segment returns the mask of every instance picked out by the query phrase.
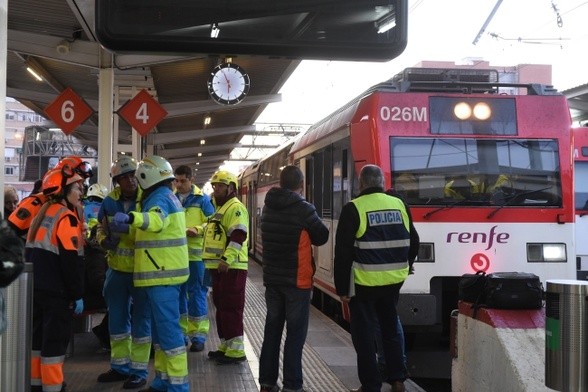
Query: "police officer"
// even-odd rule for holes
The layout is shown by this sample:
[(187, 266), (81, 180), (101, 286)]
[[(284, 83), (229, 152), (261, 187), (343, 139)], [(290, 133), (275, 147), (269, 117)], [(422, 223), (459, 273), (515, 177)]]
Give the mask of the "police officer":
[(186, 217), (186, 233), (188, 241), (190, 274), (188, 281), (182, 287), (180, 298), (180, 309), (182, 329), (191, 341), (190, 351), (199, 352), (204, 350), (204, 345), (209, 329), (207, 298), (208, 289), (204, 282), (205, 267), (202, 258), (203, 236), (203, 226), (206, 222), (208, 217), (214, 213), (214, 208), (209, 197), (203, 193), (199, 187), (192, 183), (192, 169), (184, 164), (175, 169), (175, 193), (184, 208)]
[(82, 297), (83, 289), (84, 258), (83, 248), (82, 225), (77, 213), (80, 208), (83, 191), (82, 177), (76, 173), (68, 166), (50, 171), (43, 178), (43, 193), (48, 199), (34, 219), (28, 234), (25, 252), (25, 260), (34, 264), (33, 335), (31, 361), (31, 391), (64, 391), (63, 362), (71, 333), (72, 323), (72, 313), (79, 314), (83, 311), (84, 305)]
[[(136, 176), (143, 192), (141, 212), (116, 213), (110, 227), (112, 231), (121, 232), (131, 227), (135, 229), (135, 260), (133, 278), (135, 287), (147, 297), (147, 310), (143, 317), (151, 317), (153, 342), (155, 349), (154, 365), (156, 373), (151, 385), (147, 391), (189, 392), (188, 368), (186, 348), (179, 320), (179, 308), (180, 286), (188, 280), (189, 272), (185, 214), (177, 197), (173, 194), (172, 185), (174, 178), (172, 167), (166, 159), (155, 155), (144, 158), (137, 166)], [(142, 317), (133, 311), (133, 317)], [(132, 321), (142, 322), (142, 319)]]
[(208, 357), (215, 360), (220, 364), (229, 364), (236, 363), (246, 360), (243, 337), (243, 313), (245, 301), (245, 289), (248, 265), (248, 252), (247, 241), (249, 222), (248, 213), (246, 208), (237, 197), (237, 176), (227, 171), (217, 171), (210, 180), (213, 188), (213, 201), (216, 211), (214, 215), (210, 218), (205, 230), (203, 256), (206, 268), (210, 269), (213, 283), (212, 297), (216, 310), (217, 331), (221, 342), (217, 350), (208, 352)]
[[(406, 374), (401, 346), (393, 343), (397, 330), (397, 317), (396, 304), (398, 299), (400, 286), (409, 274), (408, 254), (411, 242), (410, 227), (410, 219), (404, 203), (398, 198), (385, 194), (384, 189), (384, 177), (381, 169), (374, 165), (367, 165), (362, 168), (359, 178), (360, 195), (344, 206), (341, 212), (336, 235), (334, 270), (336, 291), (342, 302), (349, 304), (352, 340), (357, 354), (358, 376), (362, 386), (356, 391), (367, 392), (380, 392), (382, 381), (377, 365), (374, 341), (376, 335), (374, 324), (378, 323), (381, 331), (388, 375)], [(398, 392), (404, 391), (404, 376), (391, 380), (392, 391)]]
[(108, 328), (110, 336), (111, 358), (109, 370), (98, 376), (98, 382), (110, 382), (125, 381), (123, 387), (130, 389), (140, 387), (146, 384), (151, 343), (150, 323), (144, 319), (140, 322), (133, 316), (131, 324), (131, 301), (133, 305), (133, 312), (140, 311), (146, 299), (134, 288), (133, 281), (135, 242), (135, 229), (127, 227), (124, 232), (112, 232), (107, 223), (112, 221), (116, 213), (126, 213), (139, 210), (139, 202), (141, 194), (135, 174), (137, 163), (133, 157), (122, 156), (112, 164), (110, 174), (115, 187), (104, 199), (98, 214), (97, 241), (107, 251), (108, 268), (104, 285), (104, 295), (108, 310)]

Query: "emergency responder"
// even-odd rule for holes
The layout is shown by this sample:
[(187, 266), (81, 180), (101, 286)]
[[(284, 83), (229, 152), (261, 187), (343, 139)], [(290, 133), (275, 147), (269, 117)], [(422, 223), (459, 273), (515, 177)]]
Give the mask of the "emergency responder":
[(220, 364), (227, 364), (236, 363), (246, 360), (243, 337), (243, 314), (245, 299), (245, 289), (248, 265), (248, 252), (247, 241), (249, 221), (247, 209), (237, 198), (237, 176), (227, 171), (217, 171), (210, 180), (213, 188), (213, 201), (216, 211), (209, 221), (205, 229), (204, 239), (203, 258), (206, 268), (211, 271), (213, 286), (212, 296), (216, 311), (217, 331), (221, 342), (217, 350), (208, 352), (208, 357), (215, 360)]
[(350, 316), (350, 330), (357, 357), (358, 376), (362, 386), (356, 391), (367, 392), (380, 392), (382, 381), (376, 361), (375, 336), (375, 323), (379, 323), (388, 373), (391, 377), (398, 377), (390, 380), (393, 392), (401, 392), (405, 390), (403, 382), (406, 378), (406, 370), (401, 346), (394, 343), (398, 321), (396, 308), (401, 284), (407, 278), (409, 271), (408, 255), (412, 239), (410, 232), (410, 220), (405, 204), (398, 198), (385, 194), (384, 189), (384, 176), (382, 170), (377, 165), (367, 165), (362, 168), (359, 177), (360, 195), (344, 206), (340, 215), (336, 236), (334, 266), (335, 289), (342, 302), (349, 304)]
[(87, 191), (86, 196), (83, 201), (84, 214), (85, 222), (88, 226), (88, 238), (92, 230), (98, 222), (98, 214), (102, 203), (104, 199), (108, 194), (108, 189), (103, 185), (96, 183), (89, 187)]
[(208, 217), (214, 213), (214, 208), (209, 197), (203, 193), (199, 187), (192, 183), (192, 169), (184, 164), (174, 170), (176, 194), (185, 211), (186, 221), (186, 233), (188, 241), (190, 277), (182, 287), (180, 298), (180, 320), (184, 333), (191, 342), (190, 351), (195, 352), (203, 351), (209, 328), (207, 297), (208, 288), (204, 283), (204, 274), (205, 270), (202, 258), (203, 234), (203, 227)]
[(84, 268), (82, 226), (76, 210), (80, 208), (83, 194), (83, 178), (66, 165), (61, 168), (49, 171), (43, 178), (43, 192), (48, 199), (34, 219), (28, 234), (25, 252), (25, 260), (34, 264), (33, 333), (31, 363), (31, 391), (64, 391), (63, 363), (72, 328), (72, 313), (79, 314), (83, 311), (84, 305), (82, 297)]
[[(135, 229), (135, 259), (133, 279), (135, 288), (146, 295), (152, 324), (152, 334), (155, 351), (155, 377), (147, 391), (189, 392), (188, 368), (186, 348), (180, 323), (179, 302), (181, 285), (188, 280), (189, 274), (188, 252), (185, 214), (177, 197), (173, 194), (172, 185), (174, 178), (173, 169), (167, 160), (159, 156), (148, 156), (138, 163), (136, 174), (139, 184), (143, 191), (141, 212), (117, 213), (110, 225), (111, 231), (118, 232), (128, 230), (129, 226)], [(133, 322), (143, 321), (134, 319), (139, 315), (133, 311)], [(145, 311), (145, 318), (150, 316)]]
[(98, 216), (97, 242), (107, 251), (108, 269), (104, 286), (104, 295), (108, 310), (108, 328), (110, 336), (111, 358), (111, 368), (98, 376), (98, 382), (114, 382), (126, 380), (122, 387), (127, 389), (138, 388), (146, 384), (151, 343), (150, 323), (144, 321), (139, 325), (135, 317), (131, 317), (131, 303), (133, 303), (133, 312), (140, 310), (145, 298), (134, 288), (133, 281), (135, 238), (135, 229), (131, 228), (121, 233), (112, 232), (108, 225), (117, 212), (126, 213), (139, 210), (139, 202), (141, 194), (135, 174), (137, 163), (133, 157), (122, 156), (112, 164), (110, 174), (115, 187), (103, 201)]
[[(22, 200), (15, 211), (7, 218), (10, 225), (17, 234), (25, 239), (33, 218), (36, 216), (47, 199), (43, 192), (30, 195)], [(89, 163), (76, 156), (68, 156), (59, 161), (54, 169), (59, 169), (66, 165), (85, 180), (91, 178), (93, 174), (91, 166)], [(84, 217), (79, 215), (81, 219)], [(81, 208), (79, 212), (81, 213)]]

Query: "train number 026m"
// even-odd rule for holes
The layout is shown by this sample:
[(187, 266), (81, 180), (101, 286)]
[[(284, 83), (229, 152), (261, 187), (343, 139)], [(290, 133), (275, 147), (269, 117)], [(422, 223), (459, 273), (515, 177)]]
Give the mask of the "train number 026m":
[(394, 106), (390, 107), (384, 106), (380, 108), (380, 116), (382, 121), (391, 121), (414, 122), (423, 122), (427, 121), (427, 107), (400, 107)]

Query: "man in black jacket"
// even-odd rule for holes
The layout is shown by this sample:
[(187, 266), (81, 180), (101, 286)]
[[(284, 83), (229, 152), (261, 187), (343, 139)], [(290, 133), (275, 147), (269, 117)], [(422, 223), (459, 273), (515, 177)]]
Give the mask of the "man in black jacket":
[(297, 166), (286, 166), (280, 176), (280, 187), (271, 188), (266, 196), (261, 219), (261, 225), (263, 252), (263, 276), (267, 309), (263, 343), (260, 358), (259, 380), (262, 392), (267, 391), (273, 392), (281, 390), (277, 384), (281, 336), (285, 323), (287, 323), (287, 334), (283, 358), (283, 376), (284, 392), (303, 392), (302, 363), (302, 352), (307, 333), (313, 277), (315, 269), (311, 245), (321, 245), (327, 242), (329, 233), (328, 229), (322, 222), (313, 205), (306, 201), (300, 194), (303, 188), (303, 174)]

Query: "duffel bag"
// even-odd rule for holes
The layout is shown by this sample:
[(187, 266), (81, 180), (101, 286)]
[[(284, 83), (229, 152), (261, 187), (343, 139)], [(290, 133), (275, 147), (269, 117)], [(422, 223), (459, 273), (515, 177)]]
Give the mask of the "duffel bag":
[(541, 308), (544, 294), (543, 288), (539, 278), (536, 274), (521, 272), (497, 272), (486, 275), (484, 306), (488, 308), (505, 309), (537, 309)]
[(484, 303), (484, 294), (486, 279), (486, 275), (484, 271), (479, 271), (475, 274), (466, 274), (462, 275), (458, 285), (458, 299), (467, 302), (474, 304), (480, 304)]

